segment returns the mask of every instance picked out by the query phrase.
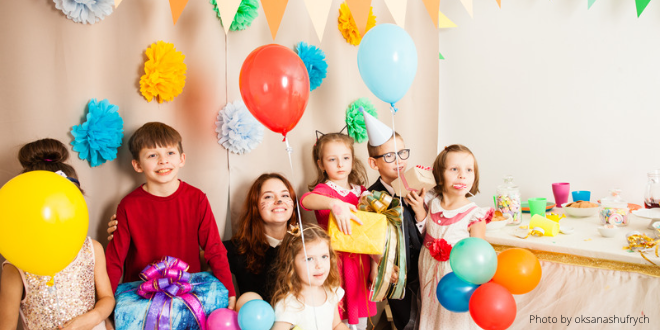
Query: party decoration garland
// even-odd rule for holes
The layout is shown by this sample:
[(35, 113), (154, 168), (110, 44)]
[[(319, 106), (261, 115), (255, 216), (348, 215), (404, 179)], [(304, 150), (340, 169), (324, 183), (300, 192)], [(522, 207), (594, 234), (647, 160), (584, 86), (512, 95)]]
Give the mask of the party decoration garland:
[(264, 134), (264, 127), (254, 118), (241, 99), (232, 103), (229, 103), (219, 112), (216, 123), (218, 136), (218, 143), (233, 153), (240, 154), (250, 152), (262, 142)]
[[(344, 1), (340, 6), (339, 12), (338, 23), (338, 28), (347, 42), (353, 45), (359, 45), (361, 41), (362, 37), (352, 16), (349, 8)], [(373, 7), (371, 7), (369, 13), (365, 33), (376, 25), (376, 16), (373, 15)]]
[(348, 135), (352, 137), (357, 143), (361, 143), (367, 141), (368, 137), (363, 113), (358, 109), (361, 107), (367, 112), (376, 118), (379, 117), (374, 106), (367, 97), (363, 97), (350, 104), (346, 111), (346, 122), (348, 129)]
[(328, 65), (325, 61), (325, 54), (321, 49), (313, 45), (309, 45), (305, 42), (301, 42), (296, 45), (296, 52), (303, 61), (308, 72), (310, 81), (310, 91), (312, 91), (322, 84), (322, 80), (327, 76), (327, 69)]
[[(242, 0), (240, 4), (232, 22), (230, 26), (230, 31), (238, 31), (247, 29), (258, 15), (259, 2), (256, 0)], [(210, 3), (213, 5), (219, 19), (221, 17), (218, 5), (217, 0), (210, 0)]]
[(114, 0), (53, 0), (56, 8), (60, 10), (70, 19), (77, 23), (89, 24), (93, 24), (102, 20), (113, 12)]
[(117, 148), (122, 145), (123, 131), (123, 120), (118, 112), (118, 106), (111, 104), (105, 99), (98, 103), (96, 99), (92, 99), (88, 104), (88, 108), (87, 121), (80, 125), (73, 126), (71, 133), (75, 139), (71, 143), (74, 151), (79, 152), (79, 158), (83, 160), (88, 160), (92, 167), (96, 167), (108, 161), (114, 160), (117, 155)]
[(149, 103), (155, 97), (160, 104), (164, 101), (171, 101), (182, 92), (185, 83), (187, 66), (183, 61), (186, 57), (181, 52), (177, 52), (173, 44), (162, 41), (158, 41), (150, 46), (145, 53), (148, 58), (144, 66), (145, 73), (140, 80), (140, 92)]

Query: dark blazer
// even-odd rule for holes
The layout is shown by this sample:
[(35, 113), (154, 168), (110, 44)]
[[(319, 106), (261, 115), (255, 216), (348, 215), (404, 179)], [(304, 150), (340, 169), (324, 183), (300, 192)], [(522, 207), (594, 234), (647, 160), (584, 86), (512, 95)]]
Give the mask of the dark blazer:
[[(406, 329), (413, 329), (420, 310), (419, 299), (419, 284), (418, 261), (423, 241), (423, 237), (416, 225), (415, 214), (411, 206), (404, 202), (403, 207), (404, 212), (403, 219), (406, 248), (407, 272), (407, 281), (404, 299), (399, 300), (393, 299), (388, 299), (390, 307), (392, 311), (394, 323), (397, 329), (401, 330)], [(368, 188), (369, 191), (387, 191), (380, 178)], [(392, 196), (398, 199), (397, 195)]]
[(266, 302), (270, 303), (272, 298), (275, 275), (272, 269), (277, 257), (279, 246), (275, 248), (269, 247), (265, 254), (264, 267), (258, 275), (247, 270), (247, 262), (245, 254), (238, 254), (237, 248), (231, 240), (222, 242), (227, 250), (227, 256), (231, 273), (236, 277), (237, 289), (242, 294), (246, 292), (257, 292)]

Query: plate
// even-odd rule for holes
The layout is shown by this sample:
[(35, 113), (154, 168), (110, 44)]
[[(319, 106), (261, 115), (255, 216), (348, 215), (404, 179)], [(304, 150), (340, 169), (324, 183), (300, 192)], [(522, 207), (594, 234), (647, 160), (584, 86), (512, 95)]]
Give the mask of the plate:
[[(530, 213), (530, 211), (529, 206), (527, 201), (522, 201), (521, 204), (521, 209), (523, 213)], [(552, 201), (547, 201), (546, 208), (546, 212), (547, 212), (554, 208), (557, 205)]]
[(660, 209), (656, 208), (652, 209), (640, 209), (632, 211), (633, 214), (639, 217), (641, 217), (649, 219), (660, 219)]

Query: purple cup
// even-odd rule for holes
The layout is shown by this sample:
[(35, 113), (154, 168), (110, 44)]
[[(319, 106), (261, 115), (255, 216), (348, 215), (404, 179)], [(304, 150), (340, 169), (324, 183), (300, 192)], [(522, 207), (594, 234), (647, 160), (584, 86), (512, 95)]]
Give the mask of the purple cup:
[(555, 199), (556, 207), (562, 208), (562, 204), (569, 202), (568, 201), (568, 196), (570, 191), (570, 187), (569, 183), (563, 182), (559, 183), (553, 183), (552, 186), (553, 194)]

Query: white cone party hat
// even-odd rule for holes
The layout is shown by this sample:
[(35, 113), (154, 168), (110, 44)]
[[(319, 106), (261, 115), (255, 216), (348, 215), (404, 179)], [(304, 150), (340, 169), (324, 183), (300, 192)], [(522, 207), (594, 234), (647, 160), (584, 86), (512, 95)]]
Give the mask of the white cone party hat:
[(394, 135), (394, 131), (390, 128), (367, 112), (361, 107), (358, 109), (363, 113), (364, 117), (365, 124), (369, 139), (369, 145), (376, 147), (381, 145), (387, 142)]

